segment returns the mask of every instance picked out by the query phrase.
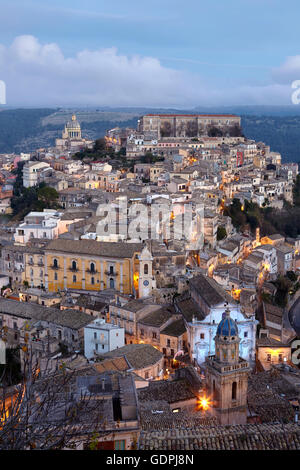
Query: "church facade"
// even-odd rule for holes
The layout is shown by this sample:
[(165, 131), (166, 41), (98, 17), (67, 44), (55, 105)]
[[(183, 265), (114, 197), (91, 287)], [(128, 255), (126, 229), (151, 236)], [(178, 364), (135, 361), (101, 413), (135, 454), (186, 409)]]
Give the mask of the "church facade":
[(189, 286), (189, 290), (175, 299), (175, 308), (177, 312), (182, 314), (186, 326), (188, 338), (188, 347), (190, 356), (194, 363), (200, 366), (204, 364), (207, 356), (215, 354), (215, 344), (214, 339), (216, 335), (218, 325), (222, 319), (226, 308), (230, 309), (232, 318), (236, 323), (240, 340), (239, 346), (240, 356), (251, 362), (255, 361), (256, 328), (258, 323), (254, 314), (250, 316), (246, 316), (237, 302), (223, 289), (212, 279), (201, 274), (190, 280)]
[(65, 151), (66, 150), (71, 151), (75, 151), (74, 152), (86, 147), (91, 148), (93, 144), (93, 141), (82, 138), (81, 127), (80, 123), (79, 123), (75, 114), (73, 114), (71, 120), (67, 122), (62, 133), (62, 137), (57, 139), (56, 140), (56, 148), (61, 151)]

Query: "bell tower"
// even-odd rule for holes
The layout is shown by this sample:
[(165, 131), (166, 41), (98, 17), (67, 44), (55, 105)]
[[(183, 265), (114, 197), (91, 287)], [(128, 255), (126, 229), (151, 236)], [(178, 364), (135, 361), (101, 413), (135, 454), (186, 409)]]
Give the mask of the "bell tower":
[(215, 355), (206, 358), (206, 381), (207, 391), (210, 396), (213, 403), (213, 412), (221, 425), (234, 424), (246, 424), (247, 418), (247, 393), (248, 383), (249, 363), (243, 359), (239, 357), (239, 346), (240, 340), (236, 323), (230, 316), (230, 311), (227, 307), (222, 319), (218, 326), (215, 338)]
[(139, 298), (149, 297), (151, 295), (152, 289), (154, 286), (155, 281), (153, 281), (152, 267), (153, 259), (152, 255), (148, 248), (144, 247), (139, 257)]

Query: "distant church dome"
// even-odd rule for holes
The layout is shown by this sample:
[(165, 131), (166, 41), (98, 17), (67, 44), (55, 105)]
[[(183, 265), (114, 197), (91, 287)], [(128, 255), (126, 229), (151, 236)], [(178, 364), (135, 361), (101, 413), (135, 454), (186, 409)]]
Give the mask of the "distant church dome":
[(217, 329), (217, 336), (230, 337), (238, 336), (238, 328), (236, 323), (230, 316), (230, 310), (226, 309), (225, 313), (224, 311), (224, 316), (220, 322)]
[(77, 140), (81, 140), (81, 127), (79, 122), (78, 122), (75, 114), (72, 115), (72, 120), (68, 121), (62, 134), (62, 138), (64, 139)]
[(76, 115), (73, 115), (72, 118), (72, 120), (67, 122), (66, 127), (68, 129), (80, 129), (80, 125), (78, 121), (77, 120)]

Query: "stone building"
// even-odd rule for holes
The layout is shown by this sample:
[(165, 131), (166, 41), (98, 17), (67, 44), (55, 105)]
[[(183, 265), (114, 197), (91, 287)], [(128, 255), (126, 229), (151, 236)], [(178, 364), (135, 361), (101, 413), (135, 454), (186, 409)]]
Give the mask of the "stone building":
[(166, 114), (149, 114), (141, 117), (138, 123), (138, 132), (145, 134), (150, 134), (159, 139), (169, 137), (174, 137), (191, 138), (206, 135), (210, 129), (216, 128), (220, 130), (224, 133), (228, 133), (235, 126), (239, 129), (241, 121), (240, 117), (233, 115), (218, 115)]

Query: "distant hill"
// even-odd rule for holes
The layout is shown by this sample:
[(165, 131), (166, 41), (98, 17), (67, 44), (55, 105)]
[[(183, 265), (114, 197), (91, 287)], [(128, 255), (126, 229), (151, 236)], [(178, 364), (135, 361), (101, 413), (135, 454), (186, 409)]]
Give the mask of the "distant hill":
[(150, 112), (161, 113), (232, 113), (241, 115), (244, 134), (248, 137), (256, 140), (265, 142), (270, 145), (272, 150), (280, 152), (284, 161), (300, 161), (300, 107), (296, 106), (241, 106), (237, 107), (229, 107), (209, 108), (199, 107), (192, 110), (159, 109), (143, 108), (125, 108), (51, 109), (0, 109), (0, 153), (33, 151), (37, 148), (54, 145), (55, 139), (60, 136), (66, 121), (70, 119), (74, 111), (82, 127), (83, 135), (88, 138), (95, 139), (104, 135), (107, 129), (114, 127), (136, 127), (139, 116)]

